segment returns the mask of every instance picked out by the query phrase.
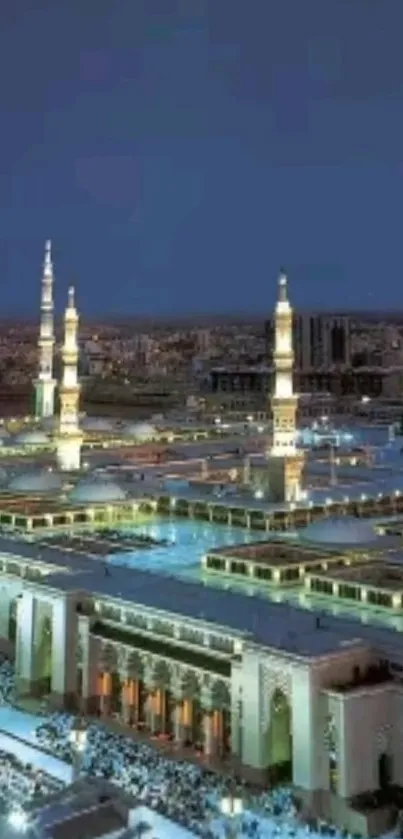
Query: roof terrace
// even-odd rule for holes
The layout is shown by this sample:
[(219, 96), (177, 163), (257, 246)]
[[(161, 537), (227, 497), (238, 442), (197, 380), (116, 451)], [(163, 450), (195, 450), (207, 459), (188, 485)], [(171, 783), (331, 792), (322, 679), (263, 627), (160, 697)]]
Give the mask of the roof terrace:
[(362, 671), (358, 666), (354, 667), (351, 678), (345, 681), (336, 683), (329, 688), (329, 691), (333, 693), (347, 694), (356, 691), (379, 686), (393, 682), (393, 677), (387, 664), (381, 662), (377, 664), (371, 664)]
[(296, 585), (302, 582), (306, 574), (314, 572), (326, 572), (329, 568), (342, 569), (354, 563), (366, 562), (369, 557), (356, 551), (349, 554), (329, 547), (309, 547), (296, 543), (274, 540), (264, 542), (256, 542), (245, 545), (239, 545), (219, 548), (210, 550), (202, 559), (202, 566), (208, 572), (240, 577), (247, 577), (252, 580), (278, 585)]
[[(384, 560), (379, 560), (343, 568), (330, 568), (326, 574), (310, 574), (305, 577), (305, 588), (310, 592), (322, 595), (345, 600), (354, 600), (364, 605), (399, 610), (403, 608), (403, 565), (397, 561), (391, 562)], [(393, 556), (397, 559), (397, 554)]]

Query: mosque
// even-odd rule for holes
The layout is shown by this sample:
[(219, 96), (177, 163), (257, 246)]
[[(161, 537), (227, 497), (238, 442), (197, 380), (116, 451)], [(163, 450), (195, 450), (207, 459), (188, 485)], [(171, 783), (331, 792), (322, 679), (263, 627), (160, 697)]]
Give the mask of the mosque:
[[(77, 313), (73, 288), (69, 291), (66, 311), (59, 417), (55, 415), (55, 381), (53, 377), (53, 266), (48, 242), (43, 275), (35, 424), (19, 436), (30, 450), (29, 468), (11, 468), (6, 452), (18, 451), (18, 440), (1, 448), (4, 462), (0, 476), (0, 638), (15, 657), (18, 695), (46, 699), (51, 706), (112, 717), (124, 727), (134, 727), (144, 734), (169, 738), (182, 748), (219, 760), (229, 760), (238, 773), (260, 782), (291, 781), (316, 811), (343, 825), (347, 812), (358, 811), (366, 794), (403, 785), (403, 644), (403, 496), (398, 484), (400, 469), (389, 469), (379, 485), (379, 472), (366, 465), (367, 492), (328, 487), (314, 497), (307, 497), (302, 485), (305, 454), (296, 444), (297, 397), (292, 389), (292, 315), (285, 272), (280, 273), (276, 311), (275, 381), (272, 439), (259, 459), (234, 457), (211, 435), (202, 445), (218, 457), (196, 459), (198, 474), (193, 475), (194, 460), (172, 467), (133, 466), (117, 459), (116, 432), (104, 418), (80, 421), (77, 370)], [(146, 544), (137, 525), (167, 520), (173, 532), (217, 533), (187, 574), (170, 570), (167, 563), (191, 552), (191, 538), (182, 545), (152, 536)], [(130, 425), (127, 435), (132, 448), (157, 437), (168, 445), (173, 428)], [(240, 529), (224, 545), (229, 524)], [(158, 572), (152, 568), (155, 547), (161, 560)], [(225, 480), (233, 491), (222, 492)]]

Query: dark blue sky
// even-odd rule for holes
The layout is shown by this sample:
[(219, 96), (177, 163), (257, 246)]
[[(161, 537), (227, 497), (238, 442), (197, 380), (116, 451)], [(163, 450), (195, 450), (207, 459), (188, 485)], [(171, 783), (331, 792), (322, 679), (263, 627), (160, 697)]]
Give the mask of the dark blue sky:
[(403, 0), (115, 0), (11, 0), (0, 13), (1, 307), (3, 313), (35, 314), (44, 238), (53, 237), (59, 304), (71, 279), (76, 281), (79, 304), (86, 314), (113, 313), (262, 312), (273, 304), (273, 284), (279, 264), (288, 267), (295, 304), (308, 307), (403, 308), (403, 98)]

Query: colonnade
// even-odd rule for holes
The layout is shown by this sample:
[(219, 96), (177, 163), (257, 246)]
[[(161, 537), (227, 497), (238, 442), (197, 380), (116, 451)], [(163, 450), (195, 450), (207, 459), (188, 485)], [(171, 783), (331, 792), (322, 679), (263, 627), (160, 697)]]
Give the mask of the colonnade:
[(231, 716), (228, 707), (214, 707), (214, 699), (202, 702), (198, 696), (184, 696), (172, 690), (169, 686), (157, 687), (147, 683), (141, 678), (123, 678), (116, 672), (103, 672), (98, 675), (97, 695), (98, 699), (98, 712), (102, 718), (111, 716), (125, 724), (150, 735), (173, 740), (178, 746), (192, 747), (208, 756), (223, 756), (230, 752), (231, 726)]

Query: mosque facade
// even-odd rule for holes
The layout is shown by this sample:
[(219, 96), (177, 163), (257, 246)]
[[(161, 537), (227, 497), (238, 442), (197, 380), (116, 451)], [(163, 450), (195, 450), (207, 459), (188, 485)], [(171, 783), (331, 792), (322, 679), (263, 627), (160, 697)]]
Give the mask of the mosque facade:
[[(116, 568), (105, 576), (96, 559), (77, 555), (75, 560), (66, 560), (67, 553), (14, 545), (12, 556), (2, 544), (2, 563), (0, 635), (15, 649), (18, 696), (48, 697), (51, 706), (112, 719), (147, 735), (168, 737), (180, 747), (203, 753), (206, 758), (229, 760), (247, 778), (264, 782), (289, 781), (320, 811), (324, 798), (338, 808), (339, 823), (356, 797), (391, 784), (403, 786), (403, 754), (400, 747), (403, 713), (403, 685), (397, 676), (403, 665), (403, 654), (392, 629), (357, 624), (310, 611), (213, 589), (205, 595), (200, 584), (152, 577)], [(307, 527), (307, 541), (295, 545), (262, 543), (262, 563), (274, 568), (297, 567), (302, 592), (309, 592), (305, 581), (320, 573), (330, 586), (335, 579), (351, 586), (359, 580), (366, 592), (361, 606), (369, 605), (368, 593), (386, 586), (386, 569), (373, 576), (383, 539), (371, 534), (371, 525), (346, 519), (346, 535), (337, 522), (329, 521), (327, 536), (324, 522)], [(245, 563), (249, 553), (256, 564), (256, 547), (228, 548), (238, 562), (240, 549)], [(291, 582), (286, 573), (272, 580), (280, 587)], [(401, 614), (393, 596), (390, 601), (391, 614)]]
[[(301, 485), (304, 456), (296, 444), (297, 395), (293, 391), (292, 311), (288, 298), (286, 275), (279, 277), (274, 361), (276, 374), (272, 401), (273, 433), (262, 464), (245, 463), (240, 496), (218, 497), (211, 491), (189, 492), (189, 482), (177, 476), (151, 487), (138, 477), (140, 489), (92, 474), (80, 475), (83, 435), (79, 423), (79, 385), (77, 375), (78, 315), (72, 288), (65, 313), (60, 409), (52, 440), (58, 466), (4, 477), (8, 497), (0, 511), (0, 525), (14, 531), (0, 534), (0, 640), (15, 658), (17, 698), (45, 699), (52, 707), (107, 718), (151, 737), (169, 738), (179, 748), (200, 754), (261, 783), (292, 782), (314, 809), (342, 825), (350, 824), (348, 814), (359, 809), (358, 797), (394, 785), (403, 787), (403, 651), (397, 630), (403, 630), (403, 574), (397, 561), (399, 536), (382, 535), (364, 516), (391, 517), (403, 512), (401, 491), (364, 493), (354, 502), (345, 496), (324, 499), (322, 504), (302, 500)], [(140, 514), (204, 519), (207, 528), (217, 522), (260, 530), (260, 541), (212, 549), (201, 560), (201, 579), (181, 578), (110, 565), (99, 531), (133, 520)], [(40, 374), (36, 383), (37, 416), (47, 420), (54, 413), (52, 268), (49, 245), (46, 248), (42, 301)], [(101, 442), (113, 434), (106, 421), (87, 421), (83, 429)], [(140, 443), (157, 434), (151, 425), (128, 426), (128, 437)], [(50, 442), (42, 430), (23, 432), (37, 446)], [(211, 477), (212, 463), (204, 460), (197, 486)], [(80, 540), (82, 529), (91, 534), (95, 545), (91, 553)], [(290, 531), (307, 528), (290, 539)], [(269, 530), (289, 531), (270, 536)]]

